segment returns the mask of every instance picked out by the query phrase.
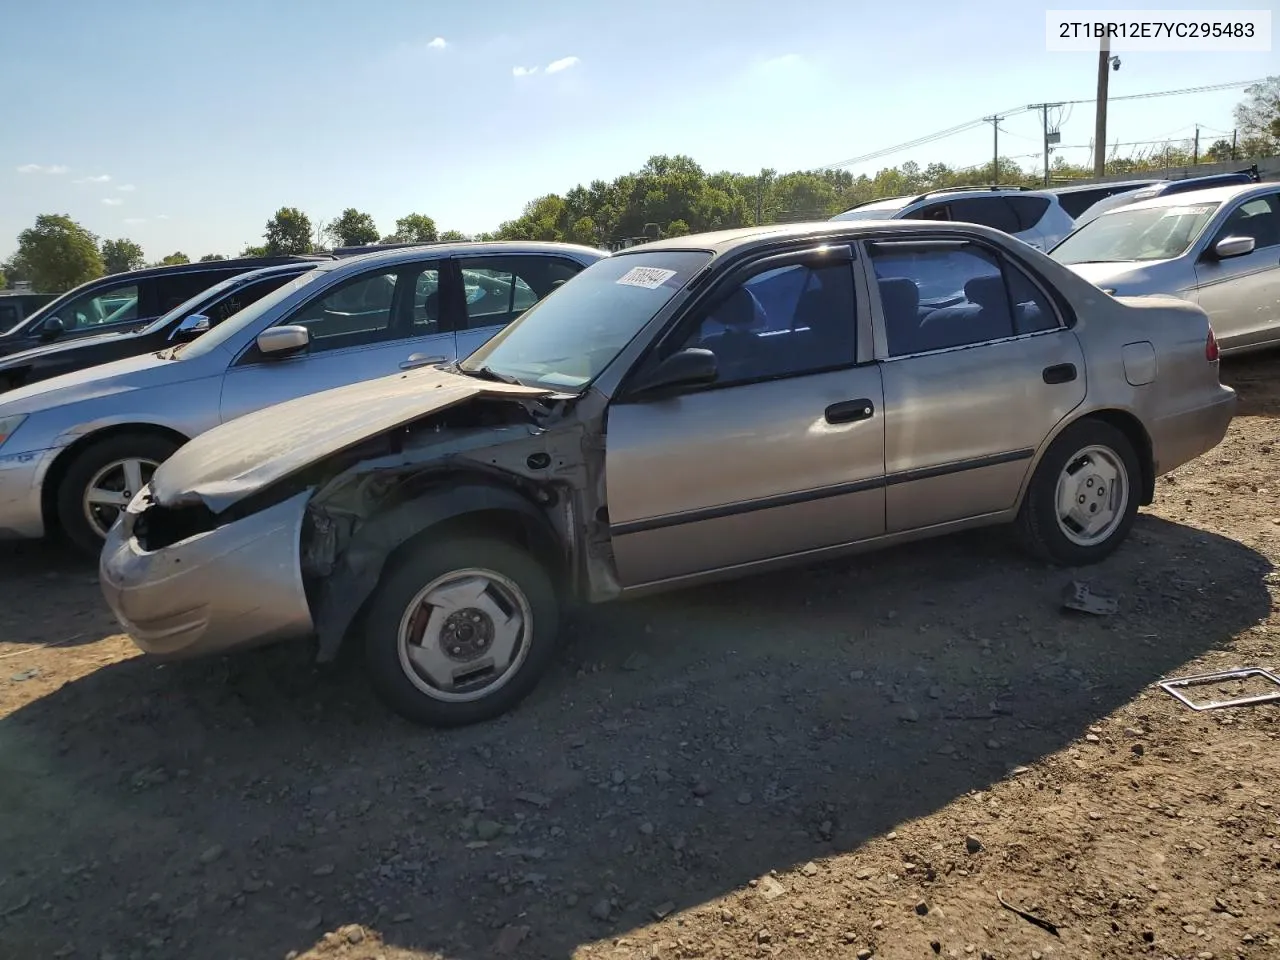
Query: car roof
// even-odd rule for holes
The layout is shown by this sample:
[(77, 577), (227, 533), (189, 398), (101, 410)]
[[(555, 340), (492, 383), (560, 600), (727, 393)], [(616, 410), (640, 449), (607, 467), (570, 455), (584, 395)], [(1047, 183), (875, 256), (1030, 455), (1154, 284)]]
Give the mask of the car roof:
[(249, 257), (150, 267), (102, 276), (88, 283), (96, 283), (108, 280), (115, 281), (123, 278), (142, 279), (172, 275), (233, 270), (253, 270), (271, 266), (313, 262), (329, 262), (335, 259), (331, 254), (307, 254), (305, 255), (286, 255), (275, 257)]
[(1244, 196), (1277, 192), (1280, 188), (1280, 184), (1274, 183), (1244, 184), (1221, 186), (1161, 195), (1132, 203), (1116, 208), (1128, 211), (1153, 207), (1176, 206), (1207, 202), (1222, 203)]
[(993, 229), (972, 224), (904, 219), (867, 220), (824, 221), (753, 226), (684, 236), (654, 241), (615, 252), (613, 258), (660, 251), (706, 251), (718, 256), (744, 248), (785, 240), (820, 239), (827, 236), (872, 233), (878, 234), (900, 232), (904, 234), (950, 232), (996, 237), (1011, 243), (1019, 243), (1014, 238)]
[(401, 246), (367, 253), (342, 256), (317, 268), (322, 271), (345, 270), (355, 264), (363, 268), (371, 266), (392, 265), (421, 259), (425, 253), (436, 257), (494, 255), (508, 253), (570, 253), (597, 259), (609, 256), (607, 251), (583, 245), (538, 241), (463, 241), (443, 243), (438, 242), (409, 246)]
[(1118, 181), (1097, 181), (1067, 186), (1045, 188), (1047, 192), (1057, 194), (1068, 194), (1101, 190), (1114, 190), (1116, 193), (1139, 189), (1166, 182), (1158, 178)]

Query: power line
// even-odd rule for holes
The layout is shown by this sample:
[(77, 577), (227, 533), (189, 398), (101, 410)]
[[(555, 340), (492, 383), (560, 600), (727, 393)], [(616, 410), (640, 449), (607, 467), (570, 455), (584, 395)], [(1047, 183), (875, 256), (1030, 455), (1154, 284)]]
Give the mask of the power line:
[[(838, 162), (823, 165), (817, 169), (831, 169), (852, 166), (921, 146), (976, 128), (990, 121), (989, 117), (979, 118), (902, 143)], [(1158, 91), (1107, 98), (1110, 102), (1182, 95), (1240, 88), (1263, 82), (1262, 80), (1250, 80), (1162, 91)], [(1026, 106), (1000, 111), (996, 115), (1006, 117), (1028, 112)], [(1094, 98), (1058, 102), (1063, 106), (1094, 103)]]

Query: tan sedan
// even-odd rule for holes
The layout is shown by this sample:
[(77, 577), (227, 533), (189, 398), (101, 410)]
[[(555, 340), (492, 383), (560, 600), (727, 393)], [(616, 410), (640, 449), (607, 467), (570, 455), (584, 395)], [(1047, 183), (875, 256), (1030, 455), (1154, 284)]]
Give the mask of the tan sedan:
[(1047, 256), (994, 230), (963, 224), (859, 221), (746, 229), (645, 244), (592, 264), (463, 361), (320, 393), (246, 415), (200, 435), (163, 464), (111, 532), (101, 560), (102, 589), (142, 649), (171, 656), (211, 653), (297, 635), (313, 635), (324, 660), (354, 633), (378, 691), (393, 708), (418, 721), (448, 726), (494, 717), (525, 697), (552, 660), (562, 609), (573, 600), (600, 601), (771, 569), (983, 525), (1013, 523), (1034, 554), (1062, 565), (1098, 562), (1123, 541), (1158, 476), (1216, 446), (1229, 426), (1236, 395), (1219, 383), (1216, 345), (1204, 311), (1174, 298), (1113, 299)]

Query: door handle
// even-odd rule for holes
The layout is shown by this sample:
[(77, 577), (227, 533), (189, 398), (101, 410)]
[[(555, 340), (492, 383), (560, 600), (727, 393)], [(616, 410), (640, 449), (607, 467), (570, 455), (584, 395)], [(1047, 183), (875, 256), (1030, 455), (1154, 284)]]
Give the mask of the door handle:
[(405, 370), (415, 369), (420, 367), (443, 362), (447, 359), (445, 356), (430, 356), (418, 353), (409, 355), (410, 356), (399, 364), (400, 369)]
[(838, 402), (827, 407), (825, 411), (825, 418), (827, 422), (834, 424), (855, 422), (871, 418), (874, 413), (874, 406), (870, 399), (863, 398), (854, 400)]
[(1042, 376), (1045, 384), (1059, 384), (1074, 381), (1078, 375), (1075, 365), (1070, 363), (1064, 363), (1044, 368)]

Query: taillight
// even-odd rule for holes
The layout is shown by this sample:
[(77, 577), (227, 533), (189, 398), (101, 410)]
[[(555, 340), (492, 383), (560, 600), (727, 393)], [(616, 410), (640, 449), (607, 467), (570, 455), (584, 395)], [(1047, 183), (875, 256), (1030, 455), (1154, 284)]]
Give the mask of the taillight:
[(1209, 362), (1217, 362), (1219, 359), (1219, 348), (1214, 334), (1211, 327), (1207, 335), (1205, 345), (1205, 359)]

